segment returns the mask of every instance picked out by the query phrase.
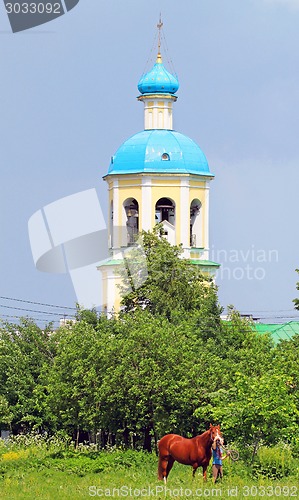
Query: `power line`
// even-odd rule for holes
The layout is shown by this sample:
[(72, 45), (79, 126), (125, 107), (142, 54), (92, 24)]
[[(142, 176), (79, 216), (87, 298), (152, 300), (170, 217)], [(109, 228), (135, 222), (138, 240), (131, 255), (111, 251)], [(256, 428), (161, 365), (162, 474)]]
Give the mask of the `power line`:
[(51, 304), (43, 303), (32, 301), (21, 299), (14, 298), (10, 297), (0, 296), (0, 299), (9, 300), (25, 303), (31, 304), (57, 308), (63, 309), (78, 310), (74, 307), (65, 306), (55, 305)]
[(238, 312), (245, 313), (249, 313), (247, 314), (254, 313), (268, 313), (285, 312), (294, 312), (294, 309), (291, 309), (287, 310), (246, 310), (240, 311)]
[(15, 310), (19, 310), (27, 312), (32, 312), (42, 314), (53, 315), (57, 317), (60, 317), (61, 315), (57, 313), (53, 312), (35, 310), (31, 309), (27, 309), (23, 308), (10, 306), (6, 305), (0, 304), (0, 307), (2, 307)]
[(158, 33), (156, 30), (152, 46), (143, 71), (142, 76), (144, 76), (149, 66), (149, 63), (153, 61), (153, 55), (154, 51), (157, 46)]
[(169, 48), (168, 50), (168, 45), (166, 39), (163, 28), (162, 29), (162, 34), (165, 50), (166, 55), (168, 64), (169, 64), (170, 69), (175, 76), (177, 77), (177, 74), (175, 69), (174, 64), (171, 58)]
[[(24, 316), (10, 315), (4, 314), (0, 314), (1, 318), (0, 319), (3, 318), (20, 319), (24, 319)], [(40, 322), (44, 321), (48, 322), (49, 320), (49, 318), (31, 318), (30, 316), (30, 319), (34, 320), (36, 322)], [(56, 323), (59, 323), (59, 320), (53, 320), (55, 319), (51, 320), (51, 324), (52, 322)]]

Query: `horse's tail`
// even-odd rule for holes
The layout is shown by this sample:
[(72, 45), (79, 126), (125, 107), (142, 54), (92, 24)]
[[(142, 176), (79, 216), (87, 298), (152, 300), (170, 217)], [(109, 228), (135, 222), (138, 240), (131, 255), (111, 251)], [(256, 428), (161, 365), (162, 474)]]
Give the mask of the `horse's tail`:
[(163, 473), (162, 464), (162, 459), (160, 449), (160, 441), (162, 440), (158, 440), (157, 442), (157, 446), (159, 458), (158, 463), (158, 480), (163, 480), (163, 476), (162, 471)]
[(158, 468), (158, 480), (163, 480), (163, 476), (162, 471), (163, 473), (162, 464), (162, 460), (161, 455), (159, 455)]

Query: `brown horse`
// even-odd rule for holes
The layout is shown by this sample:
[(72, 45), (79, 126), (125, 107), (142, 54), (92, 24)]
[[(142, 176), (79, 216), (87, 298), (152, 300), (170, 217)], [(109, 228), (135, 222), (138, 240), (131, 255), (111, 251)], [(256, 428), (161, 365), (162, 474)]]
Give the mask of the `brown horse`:
[(174, 434), (165, 435), (158, 443), (159, 452), (158, 475), (158, 479), (162, 480), (166, 483), (169, 473), (175, 461), (177, 461), (182, 464), (193, 466), (193, 478), (198, 467), (202, 465), (203, 471), (203, 477), (206, 481), (206, 472), (212, 454), (211, 449), (212, 442), (216, 437), (223, 444), (222, 434), (221, 434), (219, 425), (214, 426), (210, 423), (210, 428), (202, 434), (190, 439)]

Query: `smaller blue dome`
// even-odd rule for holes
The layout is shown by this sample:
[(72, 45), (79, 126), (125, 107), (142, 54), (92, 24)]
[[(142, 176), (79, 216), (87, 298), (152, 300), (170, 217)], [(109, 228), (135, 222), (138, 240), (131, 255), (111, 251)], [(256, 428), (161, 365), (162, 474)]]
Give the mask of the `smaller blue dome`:
[(138, 89), (141, 94), (155, 93), (164, 94), (173, 94), (177, 91), (179, 87), (179, 83), (176, 77), (169, 73), (166, 69), (162, 63), (162, 59), (159, 53), (158, 56), (157, 61), (151, 71), (142, 76), (138, 84)]

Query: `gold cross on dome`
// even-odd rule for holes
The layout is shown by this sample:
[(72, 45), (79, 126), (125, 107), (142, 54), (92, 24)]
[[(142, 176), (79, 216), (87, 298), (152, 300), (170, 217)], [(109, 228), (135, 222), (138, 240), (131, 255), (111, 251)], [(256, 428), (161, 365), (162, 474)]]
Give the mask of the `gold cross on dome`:
[(157, 26), (160, 31), (163, 26), (163, 23), (161, 17), (161, 12), (160, 15), (159, 21), (157, 25)]
[(161, 16), (161, 12), (160, 15), (159, 21), (157, 25), (158, 31), (159, 29), (158, 38), (158, 52), (160, 55), (161, 41), (161, 32), (163, 25), (162, 19)]

